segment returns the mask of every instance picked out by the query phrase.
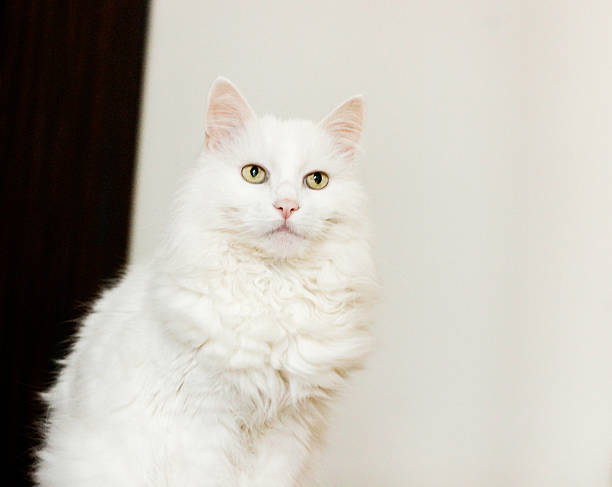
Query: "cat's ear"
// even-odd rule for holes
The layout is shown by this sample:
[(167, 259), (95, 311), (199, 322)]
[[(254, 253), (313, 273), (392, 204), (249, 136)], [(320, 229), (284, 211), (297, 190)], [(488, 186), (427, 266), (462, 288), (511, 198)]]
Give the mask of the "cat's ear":
[(217, 149), (224, 141), (228, 141), (246, 126), (247, 122), (255, 118), (255, 114), (244, 98), (230, 81), (222, 77), (218, 77), (214, 82), (210, 89), (208, 97), (208, 103), (205, 126), (206, 146), (209, 149)]
[(364, 101), (360, 94), (349, 99), (336, 108), (320, 122), (320, 126), (332, 137), (337, 153), (341, 156), (349, 159), (353, 158), (359, 146), (363, 126), (364, 114)]

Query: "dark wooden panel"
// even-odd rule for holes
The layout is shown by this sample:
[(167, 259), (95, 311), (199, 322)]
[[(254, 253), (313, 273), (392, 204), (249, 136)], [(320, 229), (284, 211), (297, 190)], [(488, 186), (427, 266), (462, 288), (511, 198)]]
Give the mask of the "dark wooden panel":
[(9, 449), (9, 468), (4, 470), (2, 485), (29, 485), (26, 474), (37, 435), (34, 422), (41, 409), (34, 397), (50, 383), (54, 358), (61, 356), (78, 318), (104, 281), (114, 277), (125, 260), (133, 179), (137, 121), (146, 24), (147, 2), (131, 0), (79, 1), (13, 0), (0, 6), (0, 102), (0, 153), (2, 164), (0, 187), (2, 226), (0, 233), (1, 266), (0, 281), (1, 296), (0, 351), (5, 396), (9, 406), (5, 443)]

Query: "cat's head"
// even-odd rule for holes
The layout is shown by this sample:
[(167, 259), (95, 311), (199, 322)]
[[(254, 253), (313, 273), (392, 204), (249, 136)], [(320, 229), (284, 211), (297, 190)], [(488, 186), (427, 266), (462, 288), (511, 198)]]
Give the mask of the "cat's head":
[(280, 120), (272, 116), (257, 117), (249, 105), (233, 84), (226, 79), (218, 78), (211, 87), (206, 118), (206, 144), (197, 168), (191, 176), (188, 195), (192, 216), (209, 231), (233, 245), (253, 248), (265, 256), (283, 258), (302, 256), (329, 239), (344, 240), (353, 238), (363, 216), (363, 193), (354, 159), (357, 151), (363, 123), (363, 102), (360, 96), (352, 97), (335, 109), (319, 123), (301, 120)]

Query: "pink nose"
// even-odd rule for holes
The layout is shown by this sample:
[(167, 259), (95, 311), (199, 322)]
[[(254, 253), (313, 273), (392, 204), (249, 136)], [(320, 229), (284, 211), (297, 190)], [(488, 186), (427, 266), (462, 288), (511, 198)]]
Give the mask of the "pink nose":
[(281, 199), (274, 203), (274, 207), (279, 210), (282, 214), (286, 221), (291, 215), (291, 214), (299, 209), (299, 205), (295, 200), (287, 199)]

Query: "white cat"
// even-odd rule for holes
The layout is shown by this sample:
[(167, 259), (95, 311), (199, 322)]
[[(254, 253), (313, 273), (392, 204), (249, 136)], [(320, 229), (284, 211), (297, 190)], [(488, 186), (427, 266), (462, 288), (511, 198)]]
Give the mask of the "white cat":
[(320, 445), (328, 405), (351, 371), (360, 366), (369, 346), (368, 313), (375, 288), (374, 271), (367, 239), (364, 192), (358, 180), (360, 169), (354, 159), (362, 129), (363, 98), (352, 97), (318, 124), (299, 120), (282, 121), (269, 115), (259, 119), (229, 80), (219, 78), (210, 89), (206, 122), (206, 147), (180, 193), (169, 232), (154, 259), (146, 265), (130, 267), (120, 282), (102, 295), (84, 321), (54, 387), (45, 396), (49, 409), (34, 475), (40, 487), (148, 486), (196, 487), (281, 487), (314, 485), (311, 466)]

